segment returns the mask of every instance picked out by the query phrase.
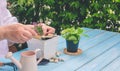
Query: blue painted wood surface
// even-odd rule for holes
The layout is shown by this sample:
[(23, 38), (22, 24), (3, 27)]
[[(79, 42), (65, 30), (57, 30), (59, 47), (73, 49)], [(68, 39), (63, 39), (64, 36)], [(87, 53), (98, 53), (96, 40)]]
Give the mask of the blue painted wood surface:
[[(85, 30), (85, 35), (86, 33), (89, 37), (85, 38), (87, 37), (82, 36), (80, 41), (79, 44), (79, 48), (82, 49), (83, 53), (79, 55), (75, 56), (72, 56), (64, 54), (63, 51), (64, 48), (66, 48), (66, 44), (65, 39), (64, 39), (61, 37), (59, 37), (59, 41), (58, 41), (59, 43), (57, 49), (59, 51), (63, 53), (60, 55), (60, 58), (62, 58), (66, 61), (62, 62), (54, 63), (50, 63), (46, 65), (44, 65), (38, 66), (38, 70), (41, 71), (120, 71), (120, 34), (115, 32), (111, 32), (102, 30), (94, 29), (84, 28)], [(0, 67), (0, 71), (13, 71), (13, 69), (11, 67), (7, 66), (3, 67)], [(18, 59), (19, 61), (20, 57), (20, 53), (23, 51), (25, 51), (28, 49), (23, 50), (15, 53), (14, 52), (14, 57)], [(0, 58), (0, 61), (5, 62), (10, 62), (10, 60), (2, 58)]]

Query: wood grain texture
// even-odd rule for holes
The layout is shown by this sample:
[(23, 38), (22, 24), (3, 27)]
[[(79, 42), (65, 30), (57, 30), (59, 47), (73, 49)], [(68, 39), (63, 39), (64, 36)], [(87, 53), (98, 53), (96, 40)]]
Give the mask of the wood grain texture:
[[(38, 66), (38, 70), (41, 71), (120, 71), (120, 34), (118, 33), (101, 30), (95, 29), (84, 28), (85, 30), (85, 35), (86, 33), (89, 37), (87, 38), (82, 36), (80, 41), (79, 44), (79, 48), (82, 49), (83, 53), (79, 55), (75, 56), (72, 56), (64, 54), (63, 51), (66, 46), (66, 44), (65, 39), (63, 39), (60, 35), (58, 43), (59, 42), (57, 49), (59, 51), (63, 53), (61, 54), (60, 58), (64, 59), (64, 62), (52, 63), (50, 63), (46, 65), (42, 66)], [(20, 53), (23, 51), (28, 50), (26, 49), (15, 53), (14, 52), (14, 57), (16, 57), (19, 61), (20, 57)], [(10, 61), (3, 58), (1, 58), (0, 61), (4, 62), (8, 62)], [(6, 68), (8, 68), (7, 65)], [(1, 71), (3, 71), (4, 70), (0, 70)]]

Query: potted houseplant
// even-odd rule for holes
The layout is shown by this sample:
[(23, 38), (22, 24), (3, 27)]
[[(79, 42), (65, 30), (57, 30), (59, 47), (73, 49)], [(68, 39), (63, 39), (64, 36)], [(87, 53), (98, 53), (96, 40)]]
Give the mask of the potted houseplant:
[(66, 39), (67, 48), (65, 48), (67, 52), (72, 53), (77, 53), (79, 49), (78, 48), (79, 42), (82, 35), (88, 36), (82, 33), (85, 31), (83, 29), (79, 27), (75, 28), (73, 27), (69, 27), (71, 28), (67, 28), (61, 31), (61, 36)]
[[(37, 53), (37, 58), (42, 57), (46, 58), (44, 59), (49, 59), (53, 57), (55, 57), (56, 50), (58, 43), (58, 36), (53, 34), (43, 35), (43, 31), (41, 27), (39, 25), (35, 24), (34, 25), (34, 29), (37, 33), (38, 35), (32, 38), (31, 40), (27, 41), (28, 47), (30, 50), (34, 50), (39, 48), (39, 49), (42, 51)], [(51, 44), (53, 46), (50, 47)], [(52, 50), (49, 49), (51, 48)]]

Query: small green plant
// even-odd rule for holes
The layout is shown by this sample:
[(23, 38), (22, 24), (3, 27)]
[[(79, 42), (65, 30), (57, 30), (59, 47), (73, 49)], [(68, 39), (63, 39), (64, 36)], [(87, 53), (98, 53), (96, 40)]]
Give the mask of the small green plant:
[[(68, 28), (61, 31), (61, 36), (67, 40), (73, 41), (74, 44), (77, 44), (79, 41), (82, 34), (83, 36), (84, 29), (83, 31), (83, 29), (79, 27), (78, 28), (70, 27), (72, 28)], [(86, 37), (87, 35), (84, 34)]]
[(44, 34), (43, 33), (43, 31), (41, 27), (39, 26), (35, 26), (35, 31), (40, 35)]

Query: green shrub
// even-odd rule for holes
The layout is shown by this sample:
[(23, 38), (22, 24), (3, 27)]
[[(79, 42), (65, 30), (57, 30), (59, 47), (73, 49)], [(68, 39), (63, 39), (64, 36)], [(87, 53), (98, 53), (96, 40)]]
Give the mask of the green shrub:
[(20, 22), (27, 24), (33, 22), (43, 22), (51, 26), (56, 28), (56, 31), (59, 35), (60, 33), (60, 31), (64, 29), (72, 26), (77, 27), (79, 26), (82, 27), (94, 28), (107, 30), (111, 31), (115, 31), (119, 32), (120, 30), (118, 30), (120, 25), (120, 0), (10, 0), (11, 5), (9, 6), (8, 7), (13, 14), (13, 15), (17, 16)]

